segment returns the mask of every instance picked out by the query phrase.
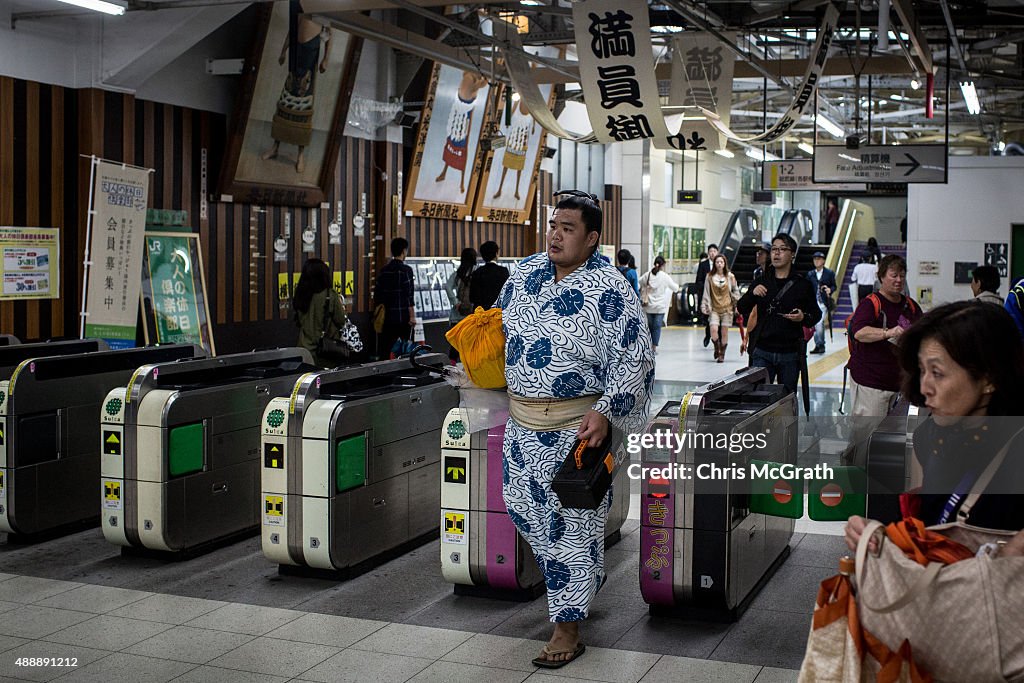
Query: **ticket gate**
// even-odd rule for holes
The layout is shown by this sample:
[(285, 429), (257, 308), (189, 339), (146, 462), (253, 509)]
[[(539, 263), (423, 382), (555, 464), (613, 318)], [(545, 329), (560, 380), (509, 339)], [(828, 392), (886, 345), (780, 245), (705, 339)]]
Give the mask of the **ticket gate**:
[[(796, 464), (798, 428), (796, 394), (786, 394), (781, 386), (768, 384), (764, 368), (746, 368), (731, 376), (688, 393), (681, 402), (667, 402), (644, 428), (648, 434), (673, 434), (686, 437), (681, 444), (662, 444), (642, 450), (641, 468), (658, 468), (657, 476), (644, 475), (641, 481), (641, 529), (640, 590), (652, 614), (730, 621), (738, 618), (789, 552), (794, 519), (750, 512), (750, 482), (735, 475), (736, 469), (750, 473), (749, 460), (766, 457), (777, 463)], [(732, 452), (722, 448), (720, 435), (765, 434), (766, 447)], [(715, 439), (688, 438), (692, 435), (713, 434)], [(660, 476), (676, 472), (673, 477)]]
[(0, 345), (0, 381), (8, 380), (21, 363), (29, 359), (54, 356), (109, 350), (107, 343), (100, 339), (82, 339), (26, 344), (12, 344)]
[(884, 418), (869, 438), (867, 452), (867, 503), (866, 516), (886, 523), (898, 521), (902, 518), (899, 502), (899, 494), (911, 489), (911, 468), (913, 460), (913, 432), (927, 415), (916, 406), (905, 404), (907, 414), (891, 414)]
[[(455, 594), (517, 600), (534, 599), (545, 591), (544, 582), (529, 544), (519, 534), (508, 514), (502, 495), (503, 451), (506, 413), (498, 426), (487, 429), (474, 429), (471, 411), (456, 407), (447, 414), (441, 433), (441, 565), (444, 578), (453, 583)], [(605, 527), (606, 548), (617, 542), (629, 509), (629, 481), (624, 463), (615, 474), (611, 505)]]
[(111, 390), (106, 399), (102, 416), (102, 461), (101, 478), (102, 530), (107, 540), (117, 545), (159, 553), (191, 553), (256, 532), (259, 526), (260, 423), (266, 406), (274, 396), (288, 396), (300, 374), (315, 370), (308, 350), (297, 348), (286, 348), (192, 360), (140, 366), (127, 385)]
[[(96, 523), (98, 514), (94, 488), (100, 472), (99, 429), (98, 417), (105, 396), (112, 387), (125, 383), (139, 366), (146, 363), (170, 361), (202, 354), (202, 350), (192, 345), (170, 345), (150, 348), (107, 350), (24, 358), (7, 380), (0, 383), (0, 531), (27, 537), (56, 533)], [(12, 353), (37, 345), (22, 345), (0, 348), (0, 363), (10, 362)], [(77, 349), (84, 344), (76, 342), (60, 342), (60, 349)], [(84, 345), (93, 349), (105, 347), (102, 342), (87, 340)]]
[(278, 398), (269, 402), (262, 421), (262, 549), (267, 558), (279, 564), (279, 572), (344, 578), (385, 557), (399, 553), (437, 536), (437, 512), (439, 508), (439, 432), (446, 413), (458, 404), (457, 391), (445, 382), (440, 372), (449, 362), (446, 354), (415, 354), (411, 357), (307, 374), (297, 381), (290, 398)]
[(7, 334), (0, 334), (0, 346), (5, 346), (16, 345), (20, 344), (20, 340), (16, 336)]

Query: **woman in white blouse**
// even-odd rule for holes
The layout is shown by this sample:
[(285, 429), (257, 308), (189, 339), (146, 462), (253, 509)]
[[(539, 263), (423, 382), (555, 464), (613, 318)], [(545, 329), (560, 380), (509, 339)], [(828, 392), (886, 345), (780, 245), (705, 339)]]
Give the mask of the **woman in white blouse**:
[(643, 309), (647, 316), (647, 320), (651, 335), (652, 345), (655, 352), (660, 341), (661, 329), (665, 322), (665, 317), (671, 304), (671, 294), (680, 290), (679, 286), (663, 269), (666, 260), (660, 255), (655, 258), (653, 268), (643, 275), (639, 282)]

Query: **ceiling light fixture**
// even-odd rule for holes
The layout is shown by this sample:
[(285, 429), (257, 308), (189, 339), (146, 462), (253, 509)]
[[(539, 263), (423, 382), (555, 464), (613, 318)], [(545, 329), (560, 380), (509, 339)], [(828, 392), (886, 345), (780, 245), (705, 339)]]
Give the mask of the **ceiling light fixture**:
[(809, 144), (805, 142), (800, 142), (797, 146), (799, 150), (803, 151), (808, 154), (813, 155), (814, 153), (814, 148)]
[(84, 8), (116, 16), (124, 15), (125, 7), (116, 3), (103, 0), (59, 0), (62, 2)]
[(823, 114), (819, 114), (817, 117), (817, 122), (820, 127), (835, 138), (843, 138), (845, 135), (844, 129)]
[(961, 81), (959, 85), (968, 111), (972, 115), (977, 115), (981, 113), (981, 104), (973, 81)]
[(731, 151), (725, 148), (717, 149), (714, 153), (725, 158), (734, 158), (735, 154)]
[(910, 85), (913, 90), (918, 90), (921, 86), (921, 81), (916, 78), (914, 78), (910, 80)]
[(771, 153), (763, 152), (761, 149), (753, 147), (747, 147), (744, 154), (748, 157), (758, 161), (775, 161), (779, 160), (779, 157)]
[(533, 6), (539, 6), (543, 4), (540, 0), (520, 0), (520, 5)]
[(909, 98), (902, 96), (904, 95), (896, 94), (892, 94), (891, 96), (890, 94), (890, 99), (896, 101), (907, 101)]

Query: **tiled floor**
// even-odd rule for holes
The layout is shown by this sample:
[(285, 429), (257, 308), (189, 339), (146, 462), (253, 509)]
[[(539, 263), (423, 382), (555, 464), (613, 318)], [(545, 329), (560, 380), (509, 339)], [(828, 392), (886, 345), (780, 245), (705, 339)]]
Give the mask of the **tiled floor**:
[[(0, 619), (0, 681), (174, 681), (194, 683), (236, 681), (256, 682), (311, 681), (323, 683), (381, 681), (485, 681), (493, 683), (564, 679), (616, 683), (627, 681), (795, 681), (795, 670), (737, 662), (758, 657), (763, 644), (744, 654), (767, 631), (776, 631), (772, 645), (785, 650), (803, 650), (802, 638), (788, 644), (777, 627), (777, 615), (769, 617), (776, 626), (763, 624), (767, 611), (751, 610), (758, 616), (742, 629), (720, 624), (710, 631), (690, 626), (702, 639), (723, 644), (730, 656), (707, 659), (708, 647), (688, 657), (590, 645), (585, 656), (559, 672), (538, 671), (530, 662), (544, 642), (516, 637), (360, 619), (135, 591), (107, 603), (111, 587), (5, 574), (0, 577), (0, 590), (17, 604)], [(651, 634), (629, 633), (621, 641), (633, 638), (652, 646), (651, 635), (681, 642), (685, 626), (671, 622), (649, 623)], [(73, 658), (75, 667), (18, 665), (19, 658)], [(739, 637), (733, 645), (723, 634), (735, 631)], [(806, 617), (792, 629), (807, 630)]]
[[(589, 650), (581, 659), (558, 671), (540, 671), (531, 664), (550, 632), (544, 599), (523, 603), (456, 596), (438, 572), (439, 545), (436, 540), (346, 582), (279, 575), (260, 551), (258, 539), (245, 540), (182, 563), (121, 555), (96, 529), (26, 547), (0, 543), (0, 683), (8, 680), (233, 683), (380, 681), (484, 681), (488, 683), (571, 680), (617, 682), (717, 681), (770, 683), (794, 681), (804, 650), (817, 583), (834, 572), (838, 557), (845, 553), (839, 523), (798, 522), (790, 556), (736, 624), (651, 618), (639, 592), (639, 499), (634, 481), (633, 504), (620, 542), (605, 554), (610, 581), (598, 595), (583, 633)], [(718, 365), (702, 347), (699, 329), (666, 328), (658, 356), (655, 407), (697, 385), (724, 377), (747, 363), (738, 356), (738, 336), (729, 344), (729, 362)], [(833, 415), (840, 393), (827, 363), (818, 367), (822, 381), (812, 381), (812, 414)], [(76, 668), (18, 666), (17, 658), (74, 657)], [(842, 347), (838, 333), (830, 355)]]

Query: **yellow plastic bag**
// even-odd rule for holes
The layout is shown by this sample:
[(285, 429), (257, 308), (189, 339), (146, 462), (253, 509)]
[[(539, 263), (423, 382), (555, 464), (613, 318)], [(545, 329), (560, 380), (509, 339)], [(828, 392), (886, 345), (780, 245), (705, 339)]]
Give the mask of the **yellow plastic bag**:
[(446, 339), (459, 352), (461, 360), (467, 374), (476, 386), (486, 389), (502, 388), (506, 386), (504, 371), (505, 351), (505, 339), (502, 327), (502, 312), (500, 308), (485, 310), (480, 306), (474, 311), (446, 333)]

